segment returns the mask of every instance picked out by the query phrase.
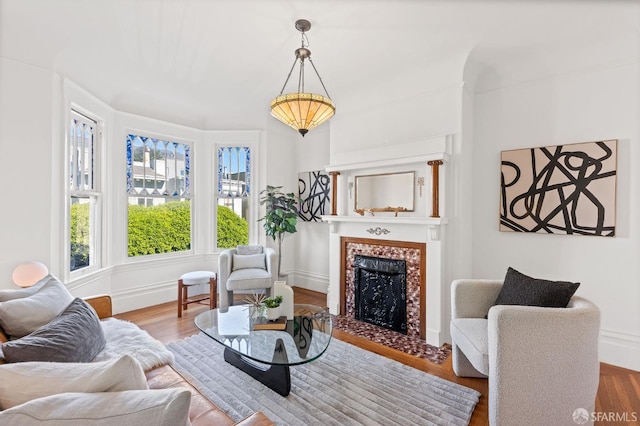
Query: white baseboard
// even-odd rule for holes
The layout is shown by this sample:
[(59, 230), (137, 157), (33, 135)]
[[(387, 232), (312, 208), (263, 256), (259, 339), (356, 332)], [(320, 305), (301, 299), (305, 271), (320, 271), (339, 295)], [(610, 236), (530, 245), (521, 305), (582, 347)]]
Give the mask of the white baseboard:
[(177, 300), (177, 285), (174, 279), (170, 281), (162, 283), (156, 283), (138, 287), (132, 289), (115, 292), (111, 294), (114, 314), (130, 311)]
[(608, 330), (601, 329), (600, 338), (599, 351), (600, 361), (606, 363), (633, 370), (640, 371), (640, 336)]
[(293, 280), (294, 286), (318, 292), (326, 294), (328, 290), (329, 284), (329, 276), (311, 273), (300, 271), (289, 272), (289, 276), (293, 275)]
[(441, 342), (440, 334), (441, 334), (439, 330), (436, 330), (427, 328), (426, 333), (426, 342), (431, 345), (434, 346), (439, 347), (446, 342), (442, 341)]

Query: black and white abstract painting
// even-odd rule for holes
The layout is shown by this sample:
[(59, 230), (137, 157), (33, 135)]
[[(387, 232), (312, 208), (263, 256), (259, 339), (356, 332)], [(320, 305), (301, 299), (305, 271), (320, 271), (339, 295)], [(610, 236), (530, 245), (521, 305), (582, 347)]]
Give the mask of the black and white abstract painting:
[(308, 221), (321, 222), (321, 215), (329, 214), (330, 204), (330, 176), (324, 171), (311, 171), (309, 172), (303, 172), (299, 173), (299, 178), (298, 183), (300, 202), (298, 215), (304, 221)]
[(617, 140), (602, 141), (502, 151), (501, 159), (500, 231), (601, 236), (615, 237), (617, 160)]

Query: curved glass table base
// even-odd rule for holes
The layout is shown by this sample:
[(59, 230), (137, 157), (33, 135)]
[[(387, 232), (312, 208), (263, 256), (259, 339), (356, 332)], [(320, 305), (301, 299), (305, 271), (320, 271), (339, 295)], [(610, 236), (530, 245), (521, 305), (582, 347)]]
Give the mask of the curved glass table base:
[(290, 366), (303, 364), (315, 360), (324, 353), (330, 343), (332, 330), (331, 317), (325, 309), (311, 305), (294, 305), (294, 319), (287, 321), (285, 330), (253, 330), (253, 324), (257, 321), (253, 317), (253, 310), (247, 304), (221, 309), (215, 309), (201, 313), (195, 320), (196, 326), (208, 336), (224, 346), (224, 360), (276, 392), (283, 396), (287, 396), (291, 390)]
[(290, 393), (291, 385), (290, 370), (289, 365), (282, 365), (283, 360), (286, 363), (287, 356), (282, 339), (278, 339), (274, 351), (274, 363), (277, 359), (278, 364), (273, 364), (267, 367), (265, 364), (258, 363), (241, 355), (237, 352), (226, 347), (224, 351), (224, 360), (257, 380), (284, 397)]

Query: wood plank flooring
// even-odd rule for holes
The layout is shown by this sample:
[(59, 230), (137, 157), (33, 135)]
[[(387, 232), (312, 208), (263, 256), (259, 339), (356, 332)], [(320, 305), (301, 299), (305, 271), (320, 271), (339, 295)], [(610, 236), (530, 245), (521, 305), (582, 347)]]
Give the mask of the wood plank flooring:
[[(487, 379), (459, 378), (453, 373), (450, 356), (441, 366), (430, 362), (349, 334), (335, 329), (332, 335), (336, 338), (429, 373), (480, 391), (482, 396), (474, 412), (470, 425), (488, 425), (488, 386)], [(206, 310), (208, 306), (195, 304), (189, 305), (182, 318), (177, 317), (177, 301), (116, 315), (116, 317), (133, 322), (164, 343), (182, 339), (198, 332), (193, 321), (198, 314)], [(596, 401), (596, 412), (630, 413), (636, 412), (640, 421), (640, 373), (607, 364), (601, 364), (600, 383)], [(326, 295), (311, 291), (294, 287), (295, 303), (307, 303), (326, 306)], [(596, 424), (612, 424), (606, 422)]]

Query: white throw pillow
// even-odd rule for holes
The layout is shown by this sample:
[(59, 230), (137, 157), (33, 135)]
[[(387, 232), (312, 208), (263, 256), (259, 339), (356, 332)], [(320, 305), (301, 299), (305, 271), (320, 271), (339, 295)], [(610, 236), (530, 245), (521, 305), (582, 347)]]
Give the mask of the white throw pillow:
[(140, 364), (128, 354), (120, 358), (107, 361), (92, 363), (29, 362), (0, 365), (0, 409), (4, 410), (38, 398), (68, 392), (111, 392), (129, 390), (141, 390), (148, 389), (147, 380)]
[(263, 253), (263, 246), (259, 245), (238, 245), (236, 248), (236, 254), (241, 255), (248, 255), (259, 254)]
[(265, 258), (264, 254), (243, 255), (239, 255), (233, 254), (233, 271), (243, 269), (266, 269)]
[(4, 302), (10, 300), (18, 299), (30, 296), (34, 294), (45, 284), (51, 279), (56, 279), (50, 274), (49, 274), (43, 278), (30, 287), (18, 289), (6, 289), (0, 290), (0, 302)]
[(188, 416), (191, 396), (190, 390), (179, 388), (170, 389), (91, 393), (65, 393), (37, 399), (7, 410), (0, 412), (0, 425), (37, 426), (47, 425), (52, 426), (140, 426), (144, 425), (165, 426), (191, 426)]
[(24, 336), (31, 333), (40, 327), (48, 323), (56, 317), (70, 305), (74, 298), (60, 281), (56, 278), (52, 276), (36, 293), (28, 297), (6, 301), (0, 303), (0, 325), (6, 334), (16, 338)]

